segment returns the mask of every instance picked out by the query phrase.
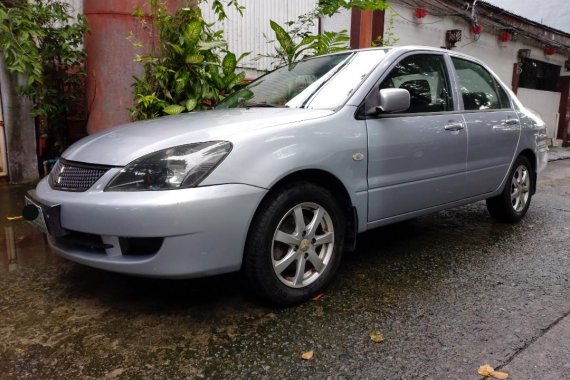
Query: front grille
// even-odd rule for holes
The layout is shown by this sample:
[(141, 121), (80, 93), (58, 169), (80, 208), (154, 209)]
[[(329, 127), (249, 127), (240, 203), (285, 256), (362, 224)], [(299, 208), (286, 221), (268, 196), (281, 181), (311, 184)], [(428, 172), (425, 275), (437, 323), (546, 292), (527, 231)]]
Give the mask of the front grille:
[(65, 191), (83, 192), (90, 188), (98, 179), (111, 168), (108, 166), (96, 165), (73, 162), (60, 159), (53, 168), (49, 176), (49, 183), (52, 188)]

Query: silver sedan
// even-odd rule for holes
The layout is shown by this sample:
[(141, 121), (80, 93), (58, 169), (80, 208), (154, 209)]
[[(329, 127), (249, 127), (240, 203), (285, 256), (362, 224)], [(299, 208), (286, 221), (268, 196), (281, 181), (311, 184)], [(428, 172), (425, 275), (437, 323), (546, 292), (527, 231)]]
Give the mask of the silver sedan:
[(54, 251), (71, 260), (97, 268), (134, 275), (171, 278), (188, 278), (242, 270), (256, 294), (277, 305), (295, 305), (323, 291), (337, 270), (343, 252), (353, 249), (357, 234), (376, 227), (484, 199), (492, 216), (502, 222), (517, 222), (525, 215), (536, 187), (537, 176), (546, 165), (545, 123), (524, 107), (488, 67), (480, 61), (456, 52), (422, 47), (399, 47), (351, 51), (308, 59), (270, 72), (224, 100), (216, 109), (134, 123), (90, 136), (71, 146), (26, 200), (25, 217), (48, 234)]

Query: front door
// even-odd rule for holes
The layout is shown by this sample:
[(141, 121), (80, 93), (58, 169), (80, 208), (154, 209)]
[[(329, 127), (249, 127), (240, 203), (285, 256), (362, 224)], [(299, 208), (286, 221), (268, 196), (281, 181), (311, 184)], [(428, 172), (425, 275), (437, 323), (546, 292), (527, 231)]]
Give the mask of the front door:
[(404, 88), (410, 92), (411, 104), (408, 110), (402, 113), (389, 115), (380, 115), (376, 118), (367, 119), (367, 125), (369, 148), (368, 178), (369, 192), (369, 204), (368, 221), (373, 222), (444, 204), (461, 199), (465, 196), (464, 186), (467, 148), (467, 139), (465, 127), (461, 114), (453, 113), (453, 100), (444, 54), (413, 54), (402, 59), (374, 91), (378, 91), (383, 88)]

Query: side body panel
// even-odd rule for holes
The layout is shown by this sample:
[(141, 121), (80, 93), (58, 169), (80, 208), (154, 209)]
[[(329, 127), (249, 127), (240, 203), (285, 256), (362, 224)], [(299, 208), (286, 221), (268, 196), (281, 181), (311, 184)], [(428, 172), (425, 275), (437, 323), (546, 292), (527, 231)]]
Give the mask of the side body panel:
[(480, 194), (489, 193), (497, 189), (508, 171), (515, 155), (520, 135), (520, 125), (516, 112), (507, 110), (497, 110), (495, 111), (469, 112), (464, 113), (469, 138), (468, 147), (467, 172), (466, 178), (468, 191), (467, 196), (475, 196)]
[(445, 130), (445, 126), (456, 123), (462, 124), (461, 115), (442, 114), (444, 115), (415, 115), (367, 120), (369, 139), (369, 222), (456, 201), (465, 197), (465, 166), (467, 139), (465, 129), (454, 131)]
[(356, 107), (352, 106), (345, 106), (332, 115), (305, 122), (291, 123), (270, 128), (241, 133), (232, 137), (233, 150), (228, 156), (206, 179), (200, 186), (206, 186), (227, 183), (242, 183), (267, 189), (271, 188), (280, 180), (293, 173), (305, 170), (320, 170), (331, 174), (341, 181), (349, 194), (353, 206), (357, 209), (359, 232), (365, 231), (367, 216), (367, 159), (359, 160), (352, 157), (359, 153), (367, 156), (367, 139), (366, 124), (364, 120), (356, 120), (354, 116)]

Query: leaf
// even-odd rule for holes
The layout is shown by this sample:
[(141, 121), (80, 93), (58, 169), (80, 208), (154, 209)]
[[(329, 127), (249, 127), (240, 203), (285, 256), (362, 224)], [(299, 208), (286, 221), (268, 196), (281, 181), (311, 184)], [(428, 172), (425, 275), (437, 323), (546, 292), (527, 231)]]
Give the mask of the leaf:
[(183, 49), (180, 45), (171, 43), (167, 43), (176, 54), (181, 55), (183, 54)]
[(186, 108), (187, 111), (189, 112), (193, 110), (196, 106), (197, 104), (197, 100), (195, 99), (188, 99), (185, 104)]
[(241, 54), (237, 60), (237, 63), (239, 63), (242, 59), (251, 54), (251, 52), (245, 52)]
[(202, 24), (203, 22), (199, 19), (194, 19), (188, 23), (184, 29), (183, 38), (184, 36), (184, 41), (187, 47), (194, 47), (197, 43), (200, 37), (202, 30)]
[(124, 373), (126, 369), (122, 368), (117, 368), (111, 371), (106, 374), (106, 377), (111, 379), (114, 378), (118, 377)]
[(230, 90), (238, 84), (242, 82), (244, 80), (245, 76), (245, 72), (242, 72), (238, 74), (232, 74), (228, 77), (227, 77), (225, 81), (225, 85), (226, 89)]
[(236, 68), (237, 62), (235, 54), (228, 52), (224, 58), (222, 62), (222, 65), (223, 71), (226, 76), (231, 74), (234, 73), (234, 72)]
[(199, 64), (203, 62), (205, 57), (201, 54), (194, 53), (193, 55), (192, 53), (185, 56), (185, 63), (188, 64)]
[(303, 352), (302, 351), (301, 358), (304, 360), (311, 360), (314, 356), (314, 352), (312, 349), (311, 351)]
[(485, 364), (485, 365), (480, 366), (478, 370), (478, 374), (485, 377), (492, 377), (501, 380), (505, 380), (509, 377), (508, 373), (499, 371), (495, 371), (493, 367), (492, 368), (489, 364)]
[(204, 42), (206, 41), (202, 41), (198, 42), (198, 49), (201, 50), (212, 50), (218, 48), (222, 48), (226, 47), (227, 43), (228, 42), (222, 41), (212, 41)]
[(312, 298), (312, 301), (321, 301), (325, 296), (325, 294), (323, 293), (321, 293)]
[(377, 330), (374, 330), (369, 333), (369, 335), (371, 340), (375, 343), (380, 343), (384, 341), (385, 339), (383, 335)]
[(180, 113), (184, 111), (185, 109), (185, 107), (175, 104), (171, 105), (169, 105), (163, 108), (163, 112), (170, 115), (175, 115)]
[(294, 47), (294, 43), (292, 39), (288, 33), (278, 24), (274, 21), (270, 19), (270, 25), (273, 31), (275, 32), (277, 40), (282, 49), (286, 52), (288, 56), (293, 56), (295, 48)]

